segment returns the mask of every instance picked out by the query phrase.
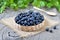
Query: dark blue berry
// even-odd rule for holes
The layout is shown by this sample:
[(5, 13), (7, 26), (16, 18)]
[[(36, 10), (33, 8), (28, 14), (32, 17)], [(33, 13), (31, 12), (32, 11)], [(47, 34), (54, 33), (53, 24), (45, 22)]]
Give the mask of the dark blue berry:
[(56, 27), (55, 25), (53, 29), (56, 29)]
[(46, 31), (49, 31), (49, 28), (46, 28)]
[(52, 29), (51, 31), (50, 29), (50, 33), (53, 33)]
[(23, 14), (21, 13), (17, 15), (21, 16)]
[(32, 14), (33, 12), (34, 11), (30, 10), (29, 13)]
[(25, 22), (21, 21), (22, 24)]
[(30, 25), (31, 24), (34, 22), (30, 21)]
[(32, 15), (34, 17), (36, 17), (37, 16), (35, 12), (33, 12)]
[(26, 23), (28, 24), (29, 27), (30, 25), (30, 23)]
[(34, 17), (30, 17), (32, 18), (29, 18), (29, 20), (34, 20)]
[(18, 20), (19, 22), (19, 18), (17, 16), (15, 19), (16, 24), (17, 22)]
[(7, 35), (10, 36), (10, 35), (11, 34)]
[(17, 24), (20, 24), (19, 20), (18, 22), (17, 20)]
[(24, 21), (24, 24), (28, 23), (26, 22), (28, 21)]
[(42, 15), (38, 12), (36, 12), (36, 15)]

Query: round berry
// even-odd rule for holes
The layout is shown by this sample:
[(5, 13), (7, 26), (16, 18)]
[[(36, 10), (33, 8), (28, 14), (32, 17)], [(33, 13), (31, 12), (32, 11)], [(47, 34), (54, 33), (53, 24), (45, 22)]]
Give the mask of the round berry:
[(56, 29), (56, 27), (55, 25), (53, 29)]
[(34, 12), (31, 10), (29, 10), (29, 13), (32, 14)]
[(50, 33), (53, 33), (52, 29), (51, 31), (50, 29)]
[(46, 31), (49, 31), (49, 28), (46, 28)]

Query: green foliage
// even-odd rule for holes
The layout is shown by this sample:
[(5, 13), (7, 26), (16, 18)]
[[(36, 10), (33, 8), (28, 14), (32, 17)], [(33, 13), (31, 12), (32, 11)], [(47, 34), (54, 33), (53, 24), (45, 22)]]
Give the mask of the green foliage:
[(8, 7), (15, 10), (18, 10), (18, 8), (24, 8), (28, 7), (28, 6), (31, 1), (29, 0), (0, 0), (0, 13), (2, 13), (5, 9), (6, 8)]
[[(32, 4), (37, 7), (41, 7), (39, 8), (43, 7), (52, 8), (55, 7), (60, 13), (60, 0), (39, 0), (41, 1), (37, 0), (34, 0), (34, 2)], [(36, 2), (35, 3), (35, 1), (36, 1)]]
[(7, 2), (2, 2), (0, 5), (0, 13), (1, 13), (5, 10)]
[(2, 13), (5, 9), (6, 8), (8, 7), (12, 9), (17, 10), (20, 8), (25, 8), (29, 6), (29, 4), (30, 4), (37, 7), (41, 8), (45, 7), (50, 8), (55, 7), (60, 13), (60, 0), (0, 0), (0, 13)]

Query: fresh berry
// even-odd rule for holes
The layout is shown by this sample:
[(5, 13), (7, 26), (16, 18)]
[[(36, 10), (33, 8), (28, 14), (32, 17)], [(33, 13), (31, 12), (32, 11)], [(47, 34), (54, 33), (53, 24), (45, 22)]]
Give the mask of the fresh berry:
[(53, 29), (56, 29), (56, 27), (55, 25)]
[(15, 21), (18, 21), (20, 19), (17, 17), (16, 16)]
[(31, 10), (29, 11), (24, 13), (20, 13), (19, 15), (15, 17), (15, 22), (20, 25), (25, 26), (32, 26), (37, 25), (43, 22), (44, 20), (43, 14), (42, 16), (39, 12), (34, 12)]
[(51, 31), (50, 29), (50, 33), (53, 33), (52, 29)]
[(33, 12), (31, 9), (29, 12), (28, 10), (29, 14), (30, 14), (34, 13)]
[(30, 25), (30, 23), (26, 23), (28, 24), (29, 27)]
[(49, 31), (49, 28), (46, 28), (46, 31)]

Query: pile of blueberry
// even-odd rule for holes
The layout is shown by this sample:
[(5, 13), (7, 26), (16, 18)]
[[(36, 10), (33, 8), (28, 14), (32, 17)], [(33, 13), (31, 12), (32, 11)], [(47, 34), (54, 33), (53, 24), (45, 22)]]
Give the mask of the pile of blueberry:
[(21, 13), (17, 16), (15, 18), (15, 22), (20, 25), (25, 26), (32, 26), (37, 25), (43, 22), (44, 20), (43, 14), (42, 16), (39, 12), (35, 12), (31, 10), (30, 11), (22, 13)]

